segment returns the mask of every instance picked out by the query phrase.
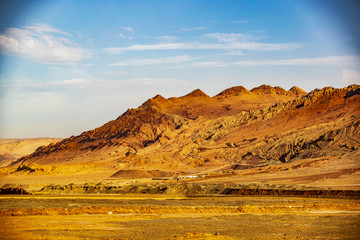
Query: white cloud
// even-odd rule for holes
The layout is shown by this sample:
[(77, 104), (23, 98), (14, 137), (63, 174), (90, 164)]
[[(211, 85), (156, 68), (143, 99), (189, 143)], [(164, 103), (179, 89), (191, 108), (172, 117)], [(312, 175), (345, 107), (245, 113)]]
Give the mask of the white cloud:
[(123, 34), (121, 33), (117, 35), (120, 37), (120, 38), (132, 40), (133, 39), (132, 36), (127, 37)]
[(171, 66), (167, 66), (164, 68), (169, 69), (182, 69), (186, 67), (183, 65), (169, 65)]
[(230, 51), (226, 54), (229, 55), (238, 56), (242, 56), (245, 54), (241, 51)]
[(127, 74), (127, 72), (125, 71), (106, 71), (102, 72), (103, 75), (108, 76), (119, 76)]
[(356, 70), (352, 69), (343, 69), (342, 72), (341, 76), (342, 80), (348, 84), (360, 84), (360, 72)]
[(87, 80), (83, 78), (78, 78), (80, 79), (76, 79), (66, 80), (62, 82), (59, 83), (61, 84), (79, 84), (87, 82)]
[(52, 26), (48, 24), (42, 23), (37, 23), (32, 25), (26, 26), (24, 28), (32, 32), (44, 33), (45, 32), (61, 34), (62, 35), (66, 35), (71, 36), (71, 34), (67, 33), (55, 28)]
[(104, 51), (110, 54), (120, 54), (127, 51), (133, 51), (152, 50), (171, 50), (182, 49), (186, 49), (186, 47), (184, 44), (178, 43), (166, 43), (162, 44), (158, 44), (142, 45), (140, 44), (122, 48), (105, 48)]
[[(247, 61), (227, 62), (208, 61), (200, 62), (194, 62), (193, 65), (195, 67), (220, 67), (235, 66), (246, 67), (269, 66), (321, 66), (327, 65), (331, 66), (332, 65), (345, 66), (360, 67), (360, 56), (327, 56), (329, 57), (307, 58), (284, 59), (280, 60), (251, 60)], [(347, 79), (352, 79), (355, 81), (358, 76), (356, 70), (347, 69), (343, 69), (343, 77)]]
[[(211, 33), (203, 35), (201, 42), (174, 42), (174, 39), (170, 39), (173, 37), (166, 36), (162, 40), (167, 40), (164, 44), (164, 42), (152, 44), (136, 44), (126, 47), (117, 47), (105, 48), (104, 51), (110, 54), (121, 54), (128, 51), (136, 51), (159, 50), (242, 50), (265, 51), (287, 51), (302, 48), (303, 44), (294, 42), (286, 43), (273, 43), (259, 42), (259, 40), (267, 38), (262, 31), (260, 31), (253, 34), (233, 33)], [(169, 42), (168, 40), (172, 40), (173, 42)]]
[(266, 51), (276, 51), (280, 50), (284, 51), (297, 49), (303, 47), (303, 45), (299, 43), (268, 43), (256, 41), (258, 40), (266, 38), (266, 36), (257, 34), (227, 33), (210, 33), (202, 36), (203, 40), (200, 42), (174, 42), (174, 38), (166, 36), (163, 40), (172, 40), (173, 42), (166, 41), (166, 42), (151, 44), (136, 44), (126, 47), (117, 47), (105, 48), (104, 51), (110, 54), (121, 54), (125, 52), (132, 51), (162, 50), (243, 50)]
[(304, 66), (309, 65), (307, 66), (318, 65), (343, 65), (347, 66), (360, 65), (360, 58), (355, 56), (327, 56), (329, 57), (309, 58), (286, 59), (282, 60), (266, 60), (244, 61), (240, 61), (232, 63), (235, 65), (242, 66), (267, 66), (265, 65), (272, 66), (270, 65), (277, 66), (294, 66), (298, 65)]
[(193, 66), (196, 67), (226, 67), (231, 65), (229, 64), (228, 64), (220, 62), (215, 62), (215, 61), (213, 62), (197, 62), (193, 63)]
[(254, 37), (252, 36), (240, 33), (208, 33), (210, 34), (206, 34), (205, 37), (218, 40), (219, 42), (232, 43), (247, 40), (248, 40)]
[(271, 43), (249, 42), (241, 42), (219, 43), (173, 43), (151, 44), (143, 44), (133, 45), (128, 47), (118, 48), (105, 48), (104, 51), (110, 54), (121, 54), (128, 51), (136, 51), (159, 50), (205, 50), (203, 49), (212, 50), (228, 50), (232, 49), (245, 50), (270, 51), (279, 50), (292, 50), (297, 49), (302, 47), (302, 45), (298, 43)]
[(166, 35), (162, 36), (156, 38), (162, 41), (167, 42), (174, 41), (178, 39), (178, 37), (169, 35)]
[(15, 91), (28, 93), (29, 92), (35, 93), (42, 92), (55, 92), (73, 90), (80, 89), (84, 87), (85, 86), (89, 86), (91, 82), (91, 81), (88, 80), (84, 78), (72, 78), (74, 79), (69, 79), (61, 81), (42, 82), (29, 80), (24, 80), (11, 83), (9, 88), (14, 89)]
[[(94, 80), (90, 80), (83, 78), (74, 78), (61, 81), (43, 82), (28, 80), (20, 81), (11, 83), (11, 89), (21, 96), (28, 93), (32, 95), (36, 95), (39, 93), (66, 93), (66, 95), (74, 95), (79, 96), (80, 93), (84, 93), (87, 95), (92, 96), (98, 94), (116, 94), (121, 89), (135, 89), (147, 86), (162, 88), (170, 87), (170, 88), (186, 84), (189, 82), (181, 79), (171, 78), (144, 77), (134, 78), (128, 78), (120, 77), (122, 72), (109, 72), (109, 73), (106, 79), (101, 78)], [(105, 76), (108, 73), (104, 73)]]
[(245, 20), (240, 20), (238, 21), (232, 21), (232, 23), (239, 24), (249, 23), (251, 21)]
[(40, 63), (49, 64), (73, 64), (90, 57), (90, 53), (85, 49), (79, 47), (75, 44), (67, 37), (71, 35), (46, 24), (35, 24), (37, 25), (26, 26), (22, 28), (9, 28), (2, 34), (0, 34), (0, 52), (4, 54), (16, 55), (22, 57), (29, 58)]
[(145, 85), (146, 86), (160, 86), (165, 85), (174, 84), (178, 85), (187, 84), (187, 81), (183, 80), (176, 79), (172, 78), (154, 78), (144, 77), (142, 78), (131, 79), (127, 80), (127, 82), (132, 85), (141, 86)]
[(120, 28), (126, 31), (133, 32), (133, 29), (130, 27), (125, 27), (123, 26)]
[(194, 31), (205, 30), (208, 28), (204, 27), (192, 27), (190, 28), (180, 28), (179, 31)]
[(159, 58), (154, 58), (136, 59), (132, 59), (117, 63), (111, 64), (108, 65), (112, 66), (133, 66), (152, 65), (164, 64), (177, 63), (186, 62), (195, 60), (198, 58), (194, 58), (188, 55), (180, 55), (182, 56), (178, 56)]

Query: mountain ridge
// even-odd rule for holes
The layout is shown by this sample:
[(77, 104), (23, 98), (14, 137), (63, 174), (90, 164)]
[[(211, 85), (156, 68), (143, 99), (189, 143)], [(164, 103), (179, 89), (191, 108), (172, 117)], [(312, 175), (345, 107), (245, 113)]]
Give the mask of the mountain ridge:
[(35, 152), (12, 163), (12, 167), (27, 164), (57, 165), (86, 164), (94, 164), (107, 170), (112, 177), (119, 170), (137, 172), (160, 170), (166, 176), (173, 174), (177, 175), (181, 172), (201, 172), (221, 168), (231, 172), (255, 168), (261, 165), (269, 166), (309, 159), (309, 161), (323, 157), (331, 159), (352, 158), (357, 159), (359, 155), (360, 115), (360, 85), (353, 85), (340, 89), (330, 87), (314, 90), (306, 94), (301, 89), (294, 87), (287, 91), (281, 88), (263, 85), (250, 91), (242, 87), (231, 87), (214, 96), (210, 97), (198, 89), (182, 97), (165, 99), (160, 94), (150, 99), (136, 109), (130, 109), (117, 118), (97, 128), (50, 145), (38, 148)]

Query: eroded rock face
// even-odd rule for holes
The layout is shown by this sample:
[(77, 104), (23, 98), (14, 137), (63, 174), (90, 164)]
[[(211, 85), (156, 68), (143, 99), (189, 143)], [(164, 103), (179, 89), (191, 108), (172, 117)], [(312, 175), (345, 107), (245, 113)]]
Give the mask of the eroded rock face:
[(250, 91), (242, 87), (230, 88), (213, 97), (208, 96), (198, 89), (182, 97), (166, 99), (160, 95), (148, 100), (137, 109), (130, 109), (118, 118), (98, 128), (37, 149), (34, 153), (18, 160), (14, 165), (25, 163), (52, 164), (97, 163), (101, 166), (122, 166), (114, 169), (113, 175), (116, 171), (131, 169), (161, 170), (167, 172), (186, 171), (190, 169), (231, 164), (236, 164), (249, 167), (293, 161), (300, 159), (313, 158), (325, 156), (341, 156), (355, 154), (359, 154), (360, 132), (360, 85), (353, 85), (341, 89), (329, 88), (317, 89), (307, 94), (296, 86), (287, 91), (280, 87), (263, 85)]

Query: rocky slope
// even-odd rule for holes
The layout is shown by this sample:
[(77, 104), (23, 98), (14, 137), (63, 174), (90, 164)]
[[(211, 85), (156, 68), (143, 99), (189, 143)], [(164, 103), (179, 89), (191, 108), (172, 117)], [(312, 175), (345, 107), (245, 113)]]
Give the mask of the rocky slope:
[(198, 89), (182, 97), (165, 99), (160, 94), (150, 99), (136, 109), (130, 109), (116, 119), (100, 127), (46, 146), (40, 147), (33, 153), (14, 162), (12, 166), (35, 163), (49, 165), (93, 164), (107, 170), (110, 177), (119, 171), (132, 170), (144, 170), (148, 171), (161, 170), (164, 176), (208, 172), (223, 168), (232, 171), (295, 161), (322, 157), (359, 159), (360, 133), (360, 85), (353, 85), (342, 89), (328, 88), (318, 89), (307, 93), (295, 86), (288, 91), (281, 88), (263, 85), (249, 91), (243, 87), (233, 87), (223, 91), (214, 97), (210, 97)]

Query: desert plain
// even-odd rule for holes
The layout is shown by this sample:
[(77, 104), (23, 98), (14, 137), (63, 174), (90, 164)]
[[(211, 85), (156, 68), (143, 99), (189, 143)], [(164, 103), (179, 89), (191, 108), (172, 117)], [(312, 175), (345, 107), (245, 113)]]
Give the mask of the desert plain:
[(359, 222), (359, 214), (360, 206), (359, 202), (352, 199), (327, 199), (292, 197), (207, 197), (143, 196), (94, 195), (84, 196), (52, 196), (23, 196), (19, 197), (9, 196), (1, 198), (1, 213), (2, 239), (357, 239), (360, 233)]

